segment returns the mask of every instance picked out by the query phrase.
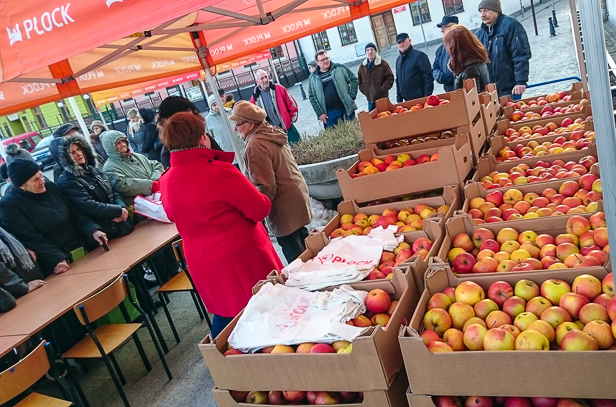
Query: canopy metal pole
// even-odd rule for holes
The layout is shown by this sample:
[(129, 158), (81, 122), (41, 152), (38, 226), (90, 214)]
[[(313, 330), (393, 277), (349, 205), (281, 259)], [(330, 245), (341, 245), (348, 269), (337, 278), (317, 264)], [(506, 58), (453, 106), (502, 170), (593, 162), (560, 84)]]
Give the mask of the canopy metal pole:
[(607, 63), (602, 13), (599, 1), (580, 1), (580, 16), (583, 34), (585, 55), (588, 63), (588, 83), (590, 92), (597, 146), (601, 173), (603, 200), (605, 211), (609, 240), (612, 244), (616, 244), (616, 165), (614, 161), (616, 154), (616, 129), (614, 125), (614, 116)]
[(68, 101), (71, 106), (83, 133), (88, 141), (89, 143), (89, 137), (87, 137), (90, 133), (88, 128), (83, 119), (82, 115), (74, 98), (75, 97), (70, 97), (69, 96)]
[(575, 0), (569, 0), (570, 10), (570, 15), (573, 33), (574, 42), (576, 49), (576, 54), (578, 62), (578, 66), (580, 74), (580, 78), (582, 78), (582, 85), (584, 90), (588, 92), (588, 84), (586, 68), (584, 57), (584, 51), (582, 47), (580, 27), (579, 28), (577, 17), (577, 9)]

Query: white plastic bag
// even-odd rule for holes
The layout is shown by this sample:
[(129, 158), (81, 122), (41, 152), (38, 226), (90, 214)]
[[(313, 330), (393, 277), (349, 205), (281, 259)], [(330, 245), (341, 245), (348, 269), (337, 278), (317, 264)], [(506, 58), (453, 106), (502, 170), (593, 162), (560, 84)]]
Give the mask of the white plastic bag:
[(305, 342), (322, 343), (331, 343), (338, 340), (352, 341), (367, 329), (348, 325), (344, 323), (357, 317), (366, 311), (364, 303), (368, 292), (355, 290), (349, 286), (342, 286), (330, 292), (311, 292), (269, 282), (263, 285), (257, 294), (252, 297), (244, 310), (228, 340), (230, 346), (243, 352), (252, 353), (265, 347), (280, 344), (292, 345)]
[[(139, 195), (134, 198), (134, 212), (141, 215), (151, 219), (166, 223), (172, 223), (169, 219), (163, 207), (162, 202), (160, 202), (160, 194), (155, 194), (153, 195), (149, 195), (147, 198)], [(158, 201), (153, 199), (158, 198)]]

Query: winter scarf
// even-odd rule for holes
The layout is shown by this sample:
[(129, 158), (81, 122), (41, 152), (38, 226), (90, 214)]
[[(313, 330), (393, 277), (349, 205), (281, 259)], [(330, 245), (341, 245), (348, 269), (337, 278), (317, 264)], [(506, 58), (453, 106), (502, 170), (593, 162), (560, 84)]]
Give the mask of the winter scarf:
[(2, 228), (0, 228), (0, 258), (3, 263), (11, 265), (11, 267), (15, 267), (15, 260), (14, 256), (17, 256), (22, 266), (26, 270), (32, 270), (35, 266), (28, 252), (20, 242)]

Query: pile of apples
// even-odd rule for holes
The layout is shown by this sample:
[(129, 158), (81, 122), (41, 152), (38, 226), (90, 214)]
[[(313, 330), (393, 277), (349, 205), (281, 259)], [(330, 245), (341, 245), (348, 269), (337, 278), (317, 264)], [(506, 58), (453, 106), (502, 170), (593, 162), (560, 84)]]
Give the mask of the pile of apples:
[(598, 160), (593, 156), (589, 155), (581, 158), (578, 162), (572, 161), (565, 162), (564, 160), (557, 159), (551, 162), (539, 161), (532, 167), (525, 163), (521, 163), (510, 169), (507, 173), (494, 171), (488, 175), (481, 178), (480, 181), (484, 189), (493, 189), (508, 186), (530, 183), (555, 180), (565, 178), (570, 178), (585, 175)]
[(570, 118), (563, 119), (560, 126), (553, 122), (549, 122), (545, 126), (537, 125), (533, 126), (532, 128), (528, 126), (524, 126), (517, 130), (510, 128), (506, 129), (503, 134), (504, 138), (509, 142), (517, 140), (526, 140), (559, 134), (567, 132), (582, 131), (585, 127), (585, 122), (592, 120), (592, 116), (590, 116), (585, 119), (579, 118), (574, 120)]
[(510, 146), (506, 146), (498, 152), (497, 161), (504, 162), (528, 158), (574, 152), (588, 148), (594, 139), (595, 133), (590, 131), (583, 133), (581, 131), (572, 133), (571, 137), (575, 134), (581, 137), (575, 141), (562, 136), (557, 137), (553, 142), (546, 141), (540, 145), (535, 139), (525, 144), (518, 144), (513, 150)]
[(585, 174), (577, 180), (571, 180), (563, 182), (558, 190), (551, 188), (547, 188), (542, 191), (541, 195), (531, 192), (524, 194), (519, 190), (514, 188), (506, 190), (504, 193), (498, 190), (488, 193), (485, 198), (477, 197), (469, 201), (469, 214), (477, 224), (524, 219), (552, 216), (561, 216), (567, 214), (578, 214), (597, 211), (599, 201), (603, 199), (602, 192), (601, 179), (593, 174)]
[(446, 99), (442, 99), (434, 95), (432, 95), (427, 98), (425, 105), (417, 104), (408, 109), (402, 106), (397, 106), (393, 112), (388, 111), (384, 111), (377, 114), (376, 118), (381, 118), (415, 111), (438, 106), (443, 105), (449, 104), (451, 102)]
[(352, 174), (352, 178), (355, 178), (367, 175), (388, 171), (395, 170), (438, 160), (439, 153), (438, 152), (432, 155), (422, 154), (415, 159), (413, 159), (411, 155), (407, 153), (402, 153), (398, 155), (389, 155), (383, 159), (374, 158), (370, 161), (361, 161), (358, 165), (358, 171), (356, 174)]
[(511, 101), (506, 103), (505, 106), (512, 106), (516, 109), (523, 110), (530, 108), (546, 105), (552, 103), (565, 102), (571, 100), (571, 96), (564, 91), (559, 91), (561, 92), (546, 94), (548, 95), (538, 97), (536, 100), (530, 100), (527, 102), (521, 100), (519, 101)]
[[(524, 109), (514, 111), (508, 119), (512, 122), (525, 121), (573, 113), (582, 111), (584, 105), (590, 102), (586, 99), (581, 99), (578, 104), (573, 103), (565, 107), (553, 107), (546, 103), (539, 113), (535, 112), (523, 112)], [(531, 108), (530, 106), (525, 109)]]
[(424, 204), (418, 204), (414, 207), (407, 207), (399, 211), (392, 208), (388, 208), (383, 211), (382, 215), (368, 215), (361, 213), (355, 215), (349, 214), (343, 214), (340, 218), (340, 227), (331, 233), (330, 238), (345, 237), (352, 235), (368, 235), (372, 229), (381, 226), (385, 229), (393, 224), (398, 227), (397, 233), (402, 233), (423, 230), (424, 220), (436, 214), (440, 214), (445, 215), (449, 209), (449, 205), (443, 205), (437, 208)]
[[(398, 301), (392, 301), (390, 295), (382, 289), (374, 289), (369, 292), (365, 302), (366, 312), (354, 319), (347, 321), (346, 324), (357, 327), (386, 326), (391, 316), (398, 305)], [(331, 344), (325, 343), (311, 343), (307, 342), (296, 345), (285, 345), (281, 344), (265, 347), (256, 353), (270, 353), (274, 354), (281, 353), (352, 353), (352, 342), (342, 340), (336, 341)], [(243, 355), (244, 353), (239, 350), (229, 347), (224, 356), (228, 356)]]
[(470, 236), (464, 232), (455, 236), (452, 243), (453, 247), (448, 253), (448, 260), (454, 272), (459, 274), (528, 271), (548, 269), (562, 269), (584, 267), (600, 267), (607, 261), (609, 250), (608, 237), (604, 212), (597, 212), (588, 219), (575, 215), (568, 219), (564, 233), (554, 236), (547, 234), (538, 234), (530, 230), (519, 233), (514, 228), (502, 228), (495, 237), (493, 232), (484, 228), (477, 228)]
[(393, 252), (383, 251), (378, 266), (370, 272), (366, 279), (371, 280), (381, 279), (385, 278), (389, 279), (393, 277), (393, 268), (416, 256), (425, 261), (434, 243), (428, 238), (419, 238), (413, 242), (412, 247), (409, 243), (403, 242), (399, 243)]
[(401, 197), (397, 197), (380, 199), (372, 201), (365, 203), (359, 203), (359, 207), (367, 207), (377, 205), (384, 205), (399, 202), (412, 200), (423, 199), (434, 197), (440, 197), (443, 193), (443, 189), (434, 190), (427, 193), (423, 193), (410, 195), (406, 195)]
[(494, 282), (488, 289), (487, 296), (482, 287), (471, 281), (465, 281), (455, 288), (451, 287), (431, 297), (423, 320), (425, 328), (421, 335), (430, 352), (526, 350), (551, 350), (576, 351), (610, 349), (614, 343), (616, 330), (616, 302), (612, 273), (608, 273), (602, 281), (588, 273), (575, 278), (572, 285), (560, 279), (548, 279), (540, 285), (528, 279), (519, 280), (514, 287), (503, 281)]
[(382, 143), (377, 144), (378, 149), (388, 149), (402, 147), (409, 145), (414, 145), (428, 142), (432, 141), (436, 141), (455, 137), (457, 133), (456, 129), (449, 131), (445, 131), (428, 135), (420, 136), (413, 138), (405, 138), (397, 140), (393, 140)]
[(542, 397), (498, 397), (476, 396), (471, 396), (467, 398), (454, 396), (433, 396), (432, 399), (436, 407), (616, 407), (616, 400), (600, 399), (585, 400), (577, 399), (556, 398)]
[(239, 391), (230, 391), (231, 397), (239, 403), (256, 404), (283, 405), (322, 405), (362, 403), (364, 397), (363, 392), (337, 392), (315, 391), (253, 391), (249, 392)]

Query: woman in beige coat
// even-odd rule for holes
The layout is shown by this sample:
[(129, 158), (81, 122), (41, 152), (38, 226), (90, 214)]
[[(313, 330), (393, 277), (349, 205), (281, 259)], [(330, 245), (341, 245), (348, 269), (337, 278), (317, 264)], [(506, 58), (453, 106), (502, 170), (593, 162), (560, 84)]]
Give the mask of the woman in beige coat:
[(290, 149), (286, 134), (280, 128), (274, 127), (266, 122), (266, 111), (257, 106), (245, 101), (238, 101), (233, 108), (233, 112), (229, 119), (235, 121), (236, 129), (246, 144), (244, 159), (247, 170), (247, 176), (260, 192), (269, 198), (272, 204), (270, 212), (266, 219), (268, 228), (276, 237), (288, 262), (292, 262), (296, 258), (305, 250), (304, 240), (307, 236), (308, 232), (305, 226), (311, 222), (312, 214), (309, 199), (308, 189)]

